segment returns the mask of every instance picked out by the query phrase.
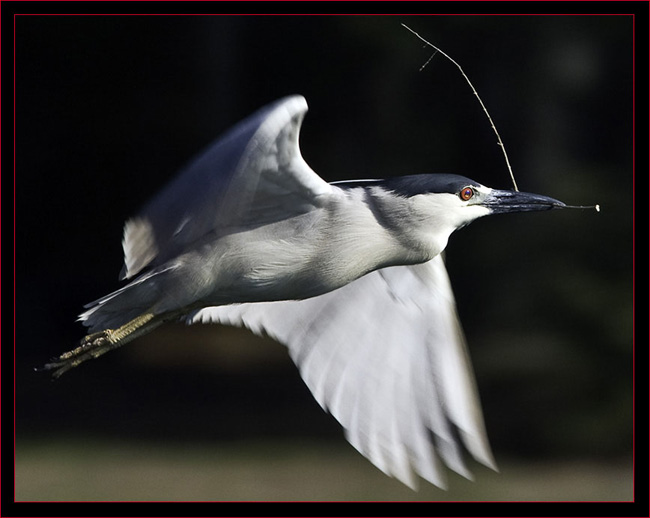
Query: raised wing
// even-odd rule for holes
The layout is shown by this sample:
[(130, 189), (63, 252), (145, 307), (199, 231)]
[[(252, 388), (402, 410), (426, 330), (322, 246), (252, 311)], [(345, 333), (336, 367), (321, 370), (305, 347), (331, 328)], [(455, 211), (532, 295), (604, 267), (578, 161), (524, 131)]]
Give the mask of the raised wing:
[(211, 232), (223, 235), (245, 227), (250, 228), (290, 217), (309, 210), (321, 203), (321, 197), (330, 193), (333, 189), (309, 167), (301, 156), (298, 141), (300, 127), (308, 106), (302, 96), (292, 96), (280, 100), (260, 110), (237, 125), (213, 144), (152, 199), (138, 215), (125, 224), (123, 244), (125, 261), (120, 278), (131, 278), (148, 265), (159, 265), (183, 252), (196, 241)]
[(335, 291), (306, 300), (246, 304), (205, 308), (190, 315), (187, 322), (214, 322), (248, 327), (257, 334), (266, 333), (286, 345), (304, 380), (319, 403), (341, 423), (351, 444), (381, 470), (412, 487), (417, 485), (416, 473), (439, 487), (445, 487), (446, 475), (440, 461), (464, 476), (471, 477), (463, 462), (462, 445), (481, 463), (496, 469), (486, 436), (477, 392), (461, 328), (457, 317), (453, 295), (442, 258), (438, 256), (423, 265), (390, 267), (373, 272)]

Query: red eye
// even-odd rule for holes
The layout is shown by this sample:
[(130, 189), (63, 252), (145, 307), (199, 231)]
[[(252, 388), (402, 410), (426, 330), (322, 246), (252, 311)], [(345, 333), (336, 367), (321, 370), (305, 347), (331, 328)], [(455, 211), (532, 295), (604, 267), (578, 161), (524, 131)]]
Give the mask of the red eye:
[(464, 187), (466, 188), (461, 189), (459, 195), (462, 200), (466, 201), (470, 200), (473, 196), (474, 192), (473, 188), (469, 187)]

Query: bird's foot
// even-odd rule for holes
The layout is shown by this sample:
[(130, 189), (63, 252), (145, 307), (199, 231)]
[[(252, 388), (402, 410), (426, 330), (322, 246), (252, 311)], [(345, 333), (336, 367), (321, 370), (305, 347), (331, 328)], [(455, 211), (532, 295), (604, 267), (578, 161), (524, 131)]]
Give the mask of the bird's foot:
[(40, 370), (52, 371), (52, 377), (58, 378), (67, 371), (79, 365), (89, 359), (97, 358), (115, 347), (115, 343), (112, 337), (114, 330), (107, 329), (102, 331), (90, 334), (86, 336), (80, 341), (80, 345), (76, 348), (62, 354), (45, 365)]
[(38, 370), (52, 371), (53, 378), (57, 378), (69, 370), (79, 365), (87, 360), (96, 358), (131, 341), (137, 337), (149, 332), (157, 327), (167, 320), (176, 318), (183, 313), (179, 312), (171, 312), (163, 314), (145, 313), (135, 318), (118, 328), (114, 329), (108, 329), (89, 334), (82, 339), (78, 347), (55, 358)]

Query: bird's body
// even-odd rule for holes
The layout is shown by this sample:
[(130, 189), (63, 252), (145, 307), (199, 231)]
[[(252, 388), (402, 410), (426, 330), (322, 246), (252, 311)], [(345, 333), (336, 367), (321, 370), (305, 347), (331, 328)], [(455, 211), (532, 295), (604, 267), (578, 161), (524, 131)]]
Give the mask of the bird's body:
[[(125, 313), (135, 305), (126, 301), (128, 290), (134, 291), (129, 298), (136, 297), (138, 307), (163, 313), (188, 307), (309, 298), (340, 288), (367, 273), (387, 266), (417, 264), (430, 260), (442, 251), (452, 230), (443, 233), (435, 226), (436, 217), (404, 218), (403, 213), (416, 213), (418, 203), (409, 198), (400, 196), (397, 212), (393, 203), (389, 211), (382, 207), (383, 187), (371, 183), (367, 186), (340, 187), (332, 185), (318, 207), (292, 217), (290, 226), (283, 220), (252, 228), (230, 228), (220, 233), (212, 232), (193, 243), (188, 250), (158, 266), (148, 276), (145, 283), (137, 280), (124, 290), (114, 303), (124, 305), (120, 312), (124, 324), (130, 319)], [(103, 326), (106, 322), (95, 324), (93, 319), (92, 329)]]
[(260, 334), (266, 332), (286, 345), (317, 401), (341, 422), (351, 443), (385, 472), (414, 487), (416, 472), (436, 485), (445, 485), (439, 459), (456, 471), (469, 477), (463, 462), (461, 444), (479, 461), (494, 468), (469, 361), (441, 254), (452, 232), (476, 219), (494, 213), (553, 209), (564, 204), (550, 198), (511, 191), (493, 190), (467, 178), (454, 175), (426, 175), (327, 183), (311, 170), (299, 153), (298, 134), (307, 107), (305, 99), (294, 95), (267, 106), (236, 126), (190, 165), (124, 227), (125, 263), (121, 277), (130, 281), (126, 286), (88, 305), (80, 319), (90, 332), (81, 345), (46, 366), (59, 375), (82, 362), (122, 345), (170, 319), (243, 325)]

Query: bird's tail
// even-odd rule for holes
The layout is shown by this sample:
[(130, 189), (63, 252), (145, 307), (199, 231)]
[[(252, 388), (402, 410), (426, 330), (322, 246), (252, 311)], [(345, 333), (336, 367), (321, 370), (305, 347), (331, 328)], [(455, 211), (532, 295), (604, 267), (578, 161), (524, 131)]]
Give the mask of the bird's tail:
[(155, 277), (168, 270), (174, 266), (153, 271), (143, 275), (124, 287), (87, 305), (87, 310), (78, 317), (89, 329), (89, 333), (80, 341), (79, 346), (55, 358), (41, 369), (51, 371), (56, 379), (64, 373), (89, 359), (96, 358), (131, 341), (135, 338), (151, 331), (167, 320), (178, 317), (182, 312), (156, 312), (154, 306), (161, 296)]
[(153, 307), (161, 295), (155, 277), (173, 268), (173, 265), (165, 268), (157, 269), (142, 275), (124, 287), (85, 305), (86, 310), (77, 317), (88, 329), (89, 333), (93, 333), (108, 329), (116, 329), (131, 321), (140, 315), (154, 311)]

